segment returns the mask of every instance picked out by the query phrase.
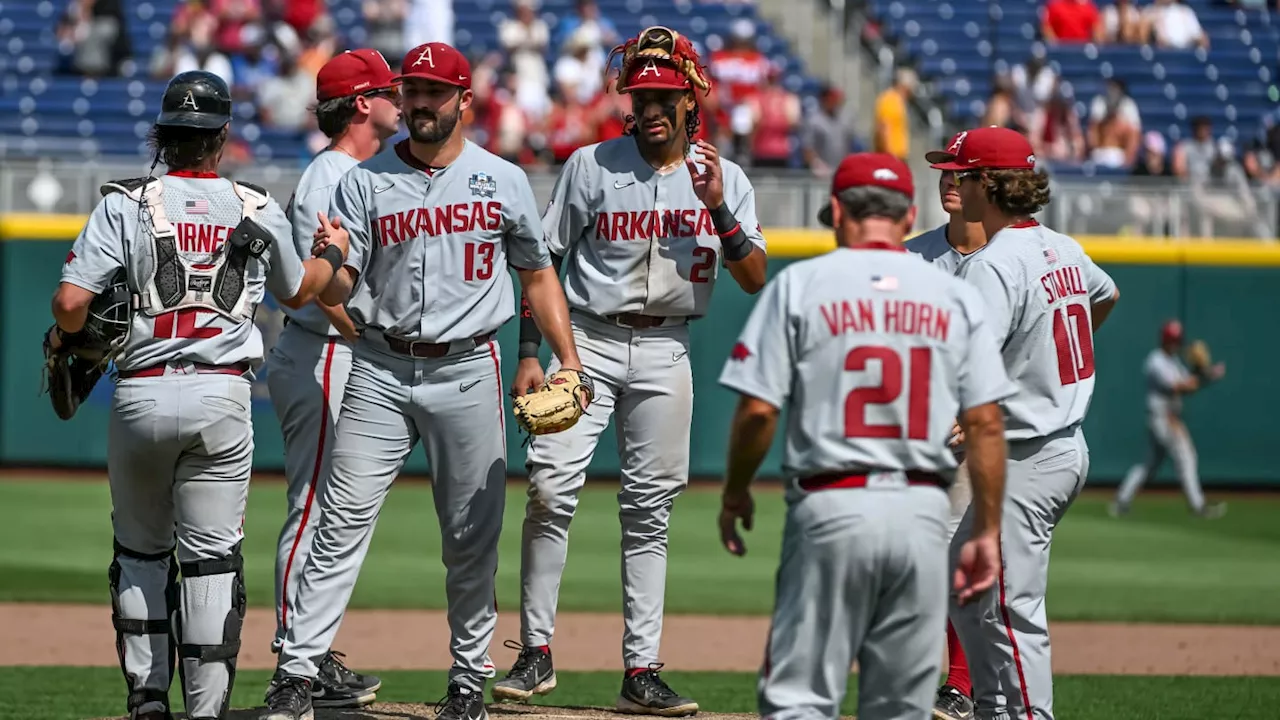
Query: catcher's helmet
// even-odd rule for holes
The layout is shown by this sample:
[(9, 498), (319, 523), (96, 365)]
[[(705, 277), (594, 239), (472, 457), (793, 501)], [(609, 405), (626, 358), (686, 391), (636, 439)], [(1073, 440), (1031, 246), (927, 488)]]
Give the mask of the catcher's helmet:
[(123, 269), (119, 269), (108, 285), (90, 303), (84, 328), (92, 345), (101, 346), (113, 351), (119, 349), (127, 338), (132, 318), (132, 296), (127, 283), (127, 274)]
[(1183, 328), (1181, 322), (1175, 319), (1172, 319), (1165, 322), (1161, 329), (1161, 344), (1180, 343), (1183, 338)]
[(231, 121), (232, 107), (231, 93), (225, 80), (212, 73), (196, 70), (182, 73), (174, 77), (167, 86), (162, 101), (161, 110), (154, 124), (161, 126), (174, 126), (217, 130)]

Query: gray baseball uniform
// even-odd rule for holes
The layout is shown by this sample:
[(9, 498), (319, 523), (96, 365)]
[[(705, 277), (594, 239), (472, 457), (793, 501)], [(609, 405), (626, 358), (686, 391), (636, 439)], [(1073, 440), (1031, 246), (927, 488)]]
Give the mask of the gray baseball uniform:
[(1144, 371), (1147, 387), (1147, 420), (1149, 443), (1149, 453), (1146, 462), (1134, 465), (1128, 472), (1118, 492), (1117, 501), (1124, 506), (1130, 504), (1143, 485), (1158, 471), (1166, 456), (1171, 457), (1190, 507), (1199, 512), (1205, 504), (1198, 473), (1196, 452), (1188, 430), (1182, 419), (1182, 397), (1173, 388), (1191, 377), (1191, 373), (1176, 355), (1166, 354), (1162, 349), (1155, 349), (1148, 356), (1144, 365)]
[[(263, 192), (211, 176), (171, 174), (144, 186), (141, 180), (118, 181), (95, 209), (69, 254), (61, 280), (99, 293), (122, 267), (142, 307), (132, 318), (130, 333), (116, 364), (119, 373), (110, 418), (108, 464), (115, 548), (110, 580), (120, 659), (131, 691), (130, 706), (143, 713), (165, 708), (173, 670), (169, 632), (176, 636), (188, 713), (194, 718), (221, 717), (231, 693), (245, 605), (241, 544), (253, 449), (249, 374), (262, 363), (263, 341), (252, 319), (266, 287), (282, 298), (295, 297), (303, 280), (302, 264), (288, 239), (290, 227), (280, 207)], [(243, 217), (252, 217), (280, 243), (238, 245), (232, 233)]]
[[(720, 243), (708, 211), (695, 194), (686, 165), (660, 175), (641, 156), (634, 138), (627, 136), (577, 149), (560, 172), (543, 219), (550, 251), (567, 259), (565, 287), (577, 350), (585, 371), (595, 380), (596, 397), (576, 426), (559, 433), (533, 437), (527, 456), (530, 484), (522, 546), (522, 642), (529, 646), (551, 645), (560, 581), (567, 555), (568, 530), (587, 467), (610, 417), (616, 414), (621, 472), (620, 510), (624, 604), (623, 659), (626, 669), (645, 668), (659, 660), (665, 590), (667, 533), (671, 504), (688, 482), (690, 427), (692, 420), (693, 385), (689, 357), (688, 322), (705, 314), (719, 267)], [(754, 245), (764, 249), (752, 186), (738, 165), (722, 159), (726, 202)], [(555, 358), (547, 372), (559, 369)]]
[(341, 178), (334, 196), (333, 211), (350, 233), (351, 250), (346, 264), (359, 274), (346, 309), (363, 336), (355, 345), (352, 368), (337, 425), (330, 476), (318, 495), (319, 522), (298, 586), (295, 612), (280, 653), (280, 669), (289, 674), (315, 678), (317, 663), (332, 643), (364, 558), (382, 501), (415, 444), (422, 440), (432, 468), (435, 505), (441, 529), (453, 658), (451, 681), (478, 692), (494, 671), (487, 652), (496, 622), (494, 580), (505, 495), (506, 455), (499, 350), (494, 333), (514, 315), (516, 302), (507, 264), (529, 270), (551, 266), (533, 193), (524, 171), (469, 142), (450, 166), (432, 170), (411, 157), (405, 141), (354, 168)]
[(857, 718), (864, 720), (929, 718), (939, 671), (938, 639), (944, 631), (948, 590), (945, 488), (958, 464), (947, 444), (955, 417), (969, 408), (999, 401), (1016, 391), (1005, 374), (979, 295), (967, 284), (906, 254), (879, 247), (839, 250), (789, 266), (766, 286), (720, 378), (722, 385), (780, 408), (788, 403), (784, 465), (788, 506), (773, 618), (759, 684), (759, 712), (768, 719), (838, 718), (853, 660), (860, 664)]
[[(288, 321), (269, 357), (267, 380), (271, 400), (282, 428), (287, 482), (286, 516), (278, 540), (275, 571), (275, 599), (277, 630), (272, 644), (277, 651), (285, 635), (301, 571), (318, 518), (313, 506), (319, 481), (328, 476), (334, 432), (351, 367), (352, 349), (314, 302), (298, 309), (283, 308)], [(285, 212), (293, 226), (292, 240), (300, 256), (310, 256), (319, 211), (328, 215), (338, 180), (359, 161), (341, 151), (329, 150), (319, 154), (303, 174)]]
[[(973, 680), (977, 716), (983, 720), (1002, 718), (1052, 719), (1052, 676), (1045, 599), (1052, 532), (1082, 488), (1089, 469), (1089, 452), (1080, 428), (1091, 401), (1095, 380), (1091, 306), (1112, 298), (1116, 288), (1111, 278), (1093, 263), (1078, 242), (1032, 221), (1003, 229), (961, 266), (961, 276), (976, 286), (984, 302), (1008, 372), (1019, 391), (1005, 402), (1008, 458), (1001, 545), (1004, 566), (997, 592), (962, 608), (952, 607), (952, 622), (963, 643)], [(953, 555), (957, 553), (973, 518), (967, 513), (952, 543)]]

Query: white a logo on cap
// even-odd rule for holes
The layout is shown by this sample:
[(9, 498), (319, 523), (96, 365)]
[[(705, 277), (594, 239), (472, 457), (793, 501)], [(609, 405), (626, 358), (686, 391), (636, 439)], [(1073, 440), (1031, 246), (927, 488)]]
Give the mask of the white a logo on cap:
[(959, 150), (967, 136), (967, 131), (960, 132), (949, 148), (948, 146), (947, 152), (951, 154), (958, 154)]
[(430, 47), (426, 46), (422, 50), (413, 64), (413, 68), (421, 64), (425, 60), (430, 67), (434, 69), (435, 66), (432, 55), (432, 51)]
[(899, 176), (891, 170), (886, 168), (880, 168), (873, 171), (873, 178), (882, 181), (895, 181), (899, 179)]
[(180, 107), (185, 108), (189, 107), (193, 110), (197, 111), (199, 110), (192, 91), (188, 90)]
[(661, 77), (660, 71), (654, 60), (649, 59), (638, 77), (643, 77), (647, 75), (651, 72), (657, 77)]

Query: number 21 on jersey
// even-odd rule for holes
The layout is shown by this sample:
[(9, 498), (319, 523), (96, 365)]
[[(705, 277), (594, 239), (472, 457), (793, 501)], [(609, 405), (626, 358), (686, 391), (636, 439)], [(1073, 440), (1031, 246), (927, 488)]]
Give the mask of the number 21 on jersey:
[[(867, 438), (928, 440), (932, 350), (928, 347), (916, 347), (909, 350), (905, 359), (899, 350), (886, 346), (860, 346), (851, 350), (845, 357), (844, 370), (850, 372), (868, 371), (871, 361), (880, 365), (880, 385), (858, 387), (849, 392), (845, 399), (845, 438)], [(906, 429), (897, 423), (874, 424), (866, 421), (867, 405), (888, 405), (897, 401), (906, 389)], [(906, 375), (904, 389), (904, 370)]]

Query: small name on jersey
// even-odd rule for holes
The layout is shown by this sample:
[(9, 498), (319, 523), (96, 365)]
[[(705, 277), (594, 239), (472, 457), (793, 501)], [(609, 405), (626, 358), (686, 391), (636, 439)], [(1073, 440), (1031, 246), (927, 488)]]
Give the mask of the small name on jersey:
[(378, 238), (381, 245), (398, 244), (416, 239), (420, 236), (438, 236), (453, 233), (464, 233), (476, 230), (495, 231), (502, 227), (502, 203), (497, 201), (476, 201), (429, 207), (422, 207), (380, 216), (377, 220)]
[(859, 299), (855, 301), (845, 300), (829, 303), (819, 309), (833, 337), (850, 332), (880, 332), (907, 335), (919, 335), (946, 342), (949, 332), (951, 311), (930, 304), (908, 300)]
[(173, 223), (179, 253), (202, 254), (211, 254), (219, 251), (235, 228), (227, 226), (186, 222)]
[(610, 242), (621, 241), (644, 241), (663, 238), (690, 238), (716, 234), (708, 210), (703, 208), (698, 210), (686, 209), (627, 211), (598, 213), (596, 224), (596, 239)]
[(1052, 304), (1058, 300), (1079, 295), (1086, 295), (1088, 291), (1083, 280), (1081, 267), (1073, 265), (1069, 265), (1051, 271), (1042, 276), (1040, 282), (1046, 293), (1047, 303)]

